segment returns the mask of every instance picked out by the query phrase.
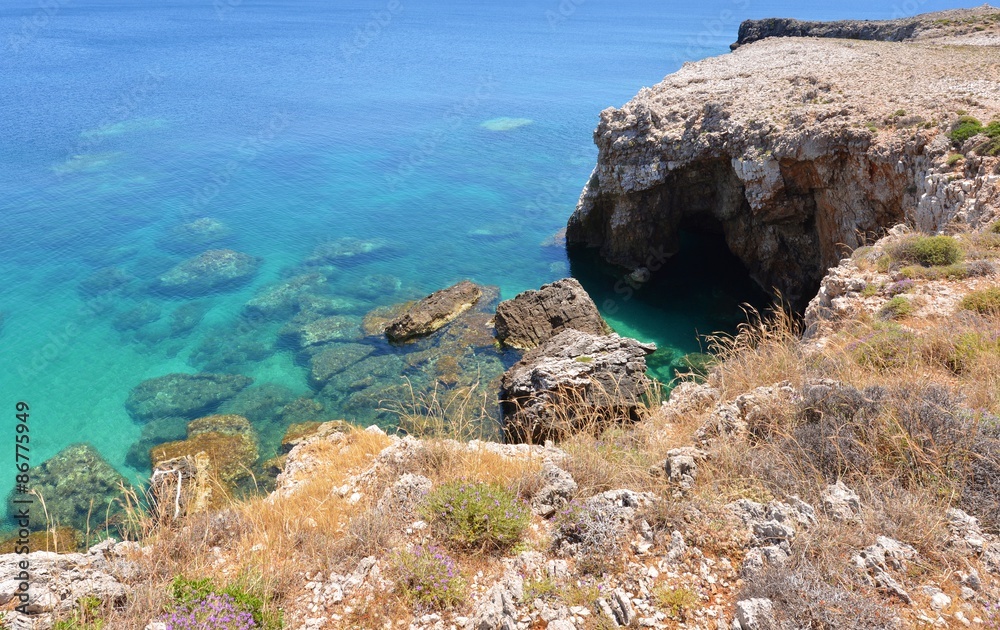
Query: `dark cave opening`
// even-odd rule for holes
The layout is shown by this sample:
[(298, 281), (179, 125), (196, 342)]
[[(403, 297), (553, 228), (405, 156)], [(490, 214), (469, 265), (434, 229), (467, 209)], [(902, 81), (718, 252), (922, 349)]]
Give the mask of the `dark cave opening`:
[(640, 284), (630, 277), (629, 270), (604, 262), (594, 248), (571, 247), (569, 253), (572, 275), (579, 280), (595, 301), (605, 318), (621, 334), (657, 343), (659, 349), (648, 361), (651, 374), (663, 382), (673, 379), (679, 370), (686, 371), (687, 365), (708, 349), (703, 336), (719, 332), (732, 333), (747, 319), (747, 307), (763, 312), (774, 303), (773, 295), (761, 289), (740, 259), (729, 250), (721, 224), (708, 213), (699, 213), (684, 220), (679, 231), (678, 251), (668, 258), (653, 250), (649, 257), (651, 275), (648, 281)]

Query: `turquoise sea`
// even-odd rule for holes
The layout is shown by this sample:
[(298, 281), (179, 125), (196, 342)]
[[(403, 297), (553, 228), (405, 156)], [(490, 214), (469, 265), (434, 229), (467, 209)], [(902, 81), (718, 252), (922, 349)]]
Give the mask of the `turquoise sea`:
[[(767, 301), (718, 243), (695, 234), (658, 281), (638, 292), (622, 290), (620, 273), (583, 258), (571, 260), (554, 236), (564, 225), (597, 158), (591, 135), (601, 109), (625, 103), (640, 87), (653, 85), (684, 62), (727, 52), (742, 19), (779, 15), (813, 19), (886, 18), (961, 6), (948, 1), (916, 0), (814, 3), (779, 0), (512, 0), (501, 3), (418, 0), (327, 1), (189, 0), (150, 2), (115, 0), (7, 0), (0, 17), (0, 410), (12, 444), (16, 401), (31, 407), (32, 463), (38, 464), (72, 443), (88, 442), (130, 480), (149, 474), (134, 448), (144, 429), (123, 406), (131, 389), (144, 380), (175, 372), (241, 373), (255, 380), (244, 401), (268, 450), (281, 435), (272, 411), (299, 397), (324, 403), (324, 416), (388, 423), (376, 410), (381, 390), (319, 391), (308, 383), (308, 363), (281, 335), (292, 314), (248, 317), (245, 303), (297, 274), (319, 272), (324, 278), (316, 299), (348, 301), (344, 315), (356, 323), (373, 307), (412, 299), (465, 278), (500, 288), (503, 299), (572, 273), (581, 278), (618, 332), (660, 344), (652, 373), (668, 381), (680, 356), (702, 349), (698, 334), (733, 328), (741, 319), (740, 303)], [(167, 294), (155, 289), (157, 277), (205, 249), (230, 248), (259, 258), (260, 268), (248, 283), (214, 292)], [(411, 357), (371, 339), (361, 341), (386, 360), (380, 383), (422, 376)], [(358, 248), (373, 250), (318, 266), (306, 263), (319, 247)], [(0, 465), (0, 495), (8, 495), (14, 475), (11, 445)], [(479, 366), (495, 372), (515, 358), (494, 355)]]

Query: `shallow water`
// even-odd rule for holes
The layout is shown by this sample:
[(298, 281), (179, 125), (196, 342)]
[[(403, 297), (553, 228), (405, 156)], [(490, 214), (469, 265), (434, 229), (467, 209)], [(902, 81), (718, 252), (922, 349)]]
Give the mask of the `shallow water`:
[[(739, 302), (763, 299), (736, 267), (705, 269), (696, 256), (677, 263), (678, 272), (625, 297), (615, 272), (581, 258), (570, 262), (563, 248), (543, 244), (564, 225), (597, 156), (590, 137), (601, 109), (626, 102), (642, 85), (652, 85), (684, 61), (726, 52), (741, 18), (780, 14), (810, 18), (875, 17), (960, 6), (952, 2), (849, 2), (821, 4), (735, 0), (678, 3), (524, 0), (479, 6), (448, 0), (364, 2), (345, 8), (316, 0), (269, 3), (231, 0), (148, 3), (91, 0), (51, 3), (12, 2), (0, 19), (0, 135), (0, 214), (3, 218), (0, 295), (3, 317), (0, 400), (11, 416), (17, 399), (31, 404), (33, 463), (39, 463), (73, 442), (89, 441), (116, 468), (134, 481), (147, 471), (127, 455), (143, 429), (123, 408), (130, 390), (146, 378), (205, 369), (246, 374), (282, 401), (313, 395), (304, 363), (278, 335), (286, 318), (248, 319), (242, 307), (260, 291), (299, 272), (317, 246), (346, 237), (379, 240), (384, 248), (326, 270), (322, 296), (355, 299), (354, 318), (373, 307), (411, 299), (464, 278), (499, 286), (504, 299), (572, 272), (582, 278), (617, 331), (660, 344), (655, 375), (669, 379), (675, 358), (702, 349), (697, 334), (732, 328), (740, 319)], [(222, 246), (248, 253), (263, 262), (250, 283), (202, 296), (166, 295), (151, 289), (160, 274), (205, 249)], [(204, 216), (222, 222), (229, 234), (205, 246), (194, 246), (171, 231)], [(346, 404), (333, 392), (329, 411), (387, 423), (392, 418)], [(264, 447), (273, 449), (284, 427), (259, 420)], [(100, 282), (84, 283), (96, 273), (119, 274), (125, 285), (108, 293)], [(510, 363), (511, 357), (486, 356), (486, 372)], [(0, 471), (0, 494), (7, 495), (14, 475)], [(380, 357), (400, 353), (372, 340)]]

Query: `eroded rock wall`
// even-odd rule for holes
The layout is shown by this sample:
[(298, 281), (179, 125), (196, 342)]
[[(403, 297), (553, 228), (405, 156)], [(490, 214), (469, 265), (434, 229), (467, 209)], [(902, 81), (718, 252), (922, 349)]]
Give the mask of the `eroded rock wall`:
[[(621, 109), (605, 109), (595, 134), (600, 158), (567, 227), (568, 243), (597, 247), (605, 260), (631, 269), (644, 266), (654, 251), (677, 252), (679, 230), (687, 224), (709, 224), (722, 231), (727, 243), (765, 289), (776, 289), (801, 309), (814, 293), (826, 271), (867, 236), (905, 220), (933, 232), (955, 218), (957, 208), (967, 202), (939, 195), (951, 183), (931, 176), (952, 148), (947, 135), (960, 110), (990, 121), (1000, 100), (998, 49), (978, 46), (961, 50), (912, 44), (791, 38), (766, 40), (742, 47), (732, 54), (688, 65), (653, 88), (645, 88)], [(956, 87), (975, 80), (974, 97)]]

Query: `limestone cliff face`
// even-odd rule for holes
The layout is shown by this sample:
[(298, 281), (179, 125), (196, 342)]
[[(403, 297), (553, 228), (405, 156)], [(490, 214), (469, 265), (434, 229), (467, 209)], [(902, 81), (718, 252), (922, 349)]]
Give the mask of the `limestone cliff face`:
[(968, 201), (978, 196), (982, 182), (968, 184), (960, 199), (943, 191), (954, 183), (949, 175), (934, 177), (951, 149), (947, 133), (961, 111), (991, 121), (1000, 102), (1000, 49), (982, 46), (964, 48), (826, 39), (784, 38), (757, 42), (724, 56), (687, 65), (651, 89), (645, 88), (622, 108), (603, 111), (595, 136), (600, 158), (567, 227), (568, 243), (598, 247), (604, 259), (627, 268), (642, 267), (656, 250), (677, 251), (679, 230), (686, 225), (718, 230), (763, 288), (776, 288), (799, 308), (812, 297), (825, 273), (865, 236), (906, 220), (924, 230), (939, 230), (964, 207), (966, 220), (975, 221), (986, 209)]

